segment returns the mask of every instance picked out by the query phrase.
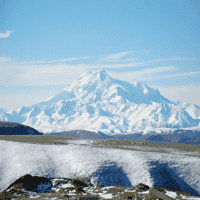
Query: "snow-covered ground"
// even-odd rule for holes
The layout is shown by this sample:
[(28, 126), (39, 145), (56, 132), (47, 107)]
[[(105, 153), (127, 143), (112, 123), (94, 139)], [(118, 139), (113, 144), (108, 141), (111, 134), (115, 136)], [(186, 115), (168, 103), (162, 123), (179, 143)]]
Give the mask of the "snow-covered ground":
[(198, 195), (196, 191), (200, 191), (200, 175), (199, 171), (200, 165), (200, 158), (196, 156), (196, 157), (179, 154), (175, 152), (163, 153), (128, 150), (105, 148), (101, 148), (93, 147), (85, 141), (74, 144), (62, 145), (45, 145), (22, 143), (7, 141), (0, 141), (0, 192), (21, 176), (27, 174), (50, 177), (70, 178), (79, 177), (91, 177), (93, 184), (103, 184), (104, 186), (115, 185), (120, 185), (128, 187), (131, 187), (141, 183), (147, 184), (151, 187), (155, 186), (166, 188), (167, 185), (171, 185), (176, 189), (178, 186), (183, 191), (196, 195)]

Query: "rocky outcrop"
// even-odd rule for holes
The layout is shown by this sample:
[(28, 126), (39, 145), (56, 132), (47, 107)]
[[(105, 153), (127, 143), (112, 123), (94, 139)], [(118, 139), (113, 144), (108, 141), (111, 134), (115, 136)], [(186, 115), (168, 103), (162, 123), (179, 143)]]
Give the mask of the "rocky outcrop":
[(87, 184), (82, 181), (74, 179), (73, 180), (72, 178), (71, 183), (75, 188), (77, 192), (86, 192), (82, 189), (88, 186)]
[(0, 194), (0, 198), (3, 199), (8, 198), (12, 198), (17, 195), (24, 196), (28, 197), (29, 192), (44, 193), (48, 192), (52, 192), (51, 187), (52, 187), (52, 183), (51, 180), (45, 177), (32, 176), (29, 174), (26, 175), (21, 177), (15, 181), (6, 189)]
[(24, 189), (29, 191), (44, 192), (48, 192), (50, 189), (52, 185), (52, 184), (51, 180), (45, 177), (33, 176), (30, 175), (30, 174), (26, 174), (28, 175), (23, 176), (15, 181), (15, 182), (10, 185), (10, 189), (12, 187), (16, 189), (20, 189), (24, 188)]
[[(80, 197), (96, 197), (96, 199), (133, 199), (137, 198), (146, 199), (152, 199), (152, 200), (160, 198), (169, 199), (171, 200), (176, 199), (192, 199), (192, 195), (183, 192), (173, 191), (168, 189), (155, 187), (156, 188), (151, 188), (147, 185), (141, 183), (131, 188), (129, 188), (118, 185), (113, 186), (93, 185), (91, 183), (87, 178), (83, 179), (56, 178), (49, 178), (37, 176), (32, 176), (28, 174), (21, 177), (15, 181), (7, 188), (0, 194), (0, 200), (9, 199), (53, 199), (77, 199)], [(198, 197), (194, 198), (198, 200)]]
[(138, 184), (137, 186), (133, 187), (136, 191), (137, 192), (143, 192), (149, 190), (149, 186), (142, 183)]
[(5, 121), (1, 121), (0, 124), (0, 135), (44, 135), (33, 128), (30, 127), (19, 123)]

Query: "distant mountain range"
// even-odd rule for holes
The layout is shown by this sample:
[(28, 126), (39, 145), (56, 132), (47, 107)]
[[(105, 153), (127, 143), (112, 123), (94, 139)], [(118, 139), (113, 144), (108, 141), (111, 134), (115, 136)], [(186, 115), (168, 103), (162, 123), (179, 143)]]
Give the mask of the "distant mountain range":
[(181, 103), (175, 103), (162, 96), (158, 90), (149, 87), (145, 84), (138, 82), (131, 84), (127, 82), (115, 79), (109, 76), (104, 70), (102, 70), (95, 72), (89, 72), (84, 74), (67, 87), (61, 93), (50, 98), (43, 102), (27, 107), (23, 106), (19, 110), (6, 112), (0, 109), (0, 120), (5, 121), (16, 122), (33, 127), (43, 133), (60, 132), (79, 129), (97, 132), (99, 131), (110, 135), (114, 134), (147, 133), (171, 133), (178, 129), (182, 129), (182, 132), (189, 130), (200, 130), (200, 107), (196, 105)]
[(115, 139), (124, 140), (130, 140), (134, 141), (135, 144), (140, 144), (159, 145), (169, 145), (182, 144), (199, 145), (200, 143), (200, 131), (186, 130), (188, 131), (182, 130), (177, 130), (172, 134), (155, 133), (143, 134), (139, 133), (129, 134), (123, 134), (107, 135), (99, 131), (97, 132), (99, 133), (83, 130), (75, 130), (71, 131), (66, 131), (55, 133), (50, 133), (47, 135), (64, 136), (75, 138), (81, 138), (86, 139), (84, 138), (97, 139), (110, 139), (117, 140)]

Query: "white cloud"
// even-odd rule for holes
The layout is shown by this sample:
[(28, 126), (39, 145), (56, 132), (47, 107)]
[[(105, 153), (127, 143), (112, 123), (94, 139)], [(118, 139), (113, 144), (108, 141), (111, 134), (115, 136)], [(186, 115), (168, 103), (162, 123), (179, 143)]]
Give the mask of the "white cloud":
[[(43, 101), (53, 95), (58, 94), (61, 92), (66, 85), (58, 86), (44, 85), (46, 86), (37, 86), (31, 87), (27, 86), (17, 86), (13, 88), (11, 87), (4, 87), (6, 88), (0, 86), (1, 87), (1, 92), (0, 90), (1, 95), (0, 104), (2, 108), (6, 108), (6, 110), (15, 110), (21, 107), (22, 106), (30, 106), (34, 104), (39, 103)], [(3, 90), (9, 90), (9, 92), (2, 91)]]
[[(192, 58), (182, 57), (162, 58), (149, 60), (142, 62), (135, 62), (135, 58), (131, 55), (136, 51), (128, 51), (115, 54), (107, 55), (103, 60), (111, 63), (103, 63), (99, 60), (100, 56), (86, 60), (90, 56), (68, 58), (46, 61), (26, 62), (20, 63), (12, 59), (4, 57), (0, 57), (0, 86), (8, 86), (8, 88), (12, 88), (12, 86), (27, 86), (50, 87), (61, 87), (70, 84), (83, 73), (90, 70), (101, 69), (105, 69), (106, 71), (111, 77), (132, 83), (136, 81), (143, 81), (147, 80), (155, 82), (157, 80), (175, 78), (200, 75), (200, 71), (192, 72), (182, 72), (173, 63), (167, 64), (168, 66), (159, 67), (158, 63), (173, 61), (178, 61), (191, 59)], [(158, 87), (163, 95), (172, 100), (176, 101), (177, 99), (191, 103), (195, 103), (200, 105), (200, 94), (199, 96), (200, 87), (191, 86), (181, 87), (173, 87), (168, 87), (166, 88)], [(34, 100), (36, 95), (44, 94), (38, 88), (37, 94), (29, 92), (30, 96), (22, 97), (28, 101), (32, 94)], [(119, 73), (117, 69), (123, 68), (134, 70), (134, 66), (139, 71), (129, 71), (122, 69), (126, 72)], [(8, 93), (10, 92), (13, 96), (13, 101), (20, 101), (20, 97), (16, 95), (9, 89)], [(69, 62), (77, 60), (82, 60), (78, 62), (83, 64), (73, 64)], [(143, 54), (149, 54), (149, 50), (142, 50)], [(49, 94), (53, 94), (50, 90), (49, 93), (42, 96), (46, 98), (47, 98)], [(4, 105), (9, 98), (9, 96), (4, 98)], [(84, 61), (92, 61), (91, 64), (85, 64)], [(2, 33), (0, 33), (0, 38), (2, 38)], [(27, 95), (25, 91), (22, 95)], [(68, 61), (69, 64), (63, 63)], [(33, 99), (30, 103), (34, 103)], [(39, 96), (37, 101), (40, 101)], [(157, 64), (158, 66), (152, 66)], [(123, 65), (121, 61), (123, 61)]]
[(9, 59), (5, 57), (0, 57), (0, 61), (7, 61)]
[(186, 102), (187, 103), (195, 104), (200, 106), (200, 86), (194, 85), (189, 85), (185, 86), (175, 86), (167, 87), (169, 86), (163, 87), (156, 86), (162, 95), (166, 97), (167, 98), (172, 101), (177, 102), (177, 100)]
[(185, 77), (191, 75), (200, 75), (200, 71), (197, 71), (193, 72), (189, 72), (176, 74), (170, 75), (172, 74), (168, 75), (164, 75), (164, 78), (168, 78), (179, 77)]
[(121, 58), (129, 54), (131, 54), (135, 51), (126, 51), (124, 52), (123, 52), (115, 54), (111, 54), (107, 56), (103, 59), (101, 60), (104, 61), (108, 62), (117, 61)]
[(11, 33), (15, 31), (10, 30), (12, 31), (8, 30), (6, 31), (4, 32), (6, 33), (0, 33), (0, 38), (4, 39), (2, 38), (8, 38), (11, 34)]
[(178, 69), (174, 66), (167, 66), (165, 67), (161, 67), (146, 69), (138, 71), (130, 71), (118, 73), (116, 72), (110, 72), (111, 76), (116, 77), (118, 79), (131, 82), (136, 81), (140, 81), (149, 80), (158, 79), (158, 75), (155, 73), (160, 73), (170, 71), (174, 71)]
[[(128, 60), (132, 59), (136, 60), (136, 58), (130, 58), (121, 60), (121, 58), (122, 58), (130, 54), (137, 53), (135, 52), (140, 52), (139, 50), (137, 51), (128, 51), (122, 52), (115, 54), (110, 54), (106, 56), (106, 57), (101, 60), (102, 61), (111, 62), (126, 61), (130, 61)], [(151, 60), (144, 62), (143, 63), (147, 65), (148, 64), (156, 63), (160, 62), (175, 61), (179, 61), (192, 59), (193, 58), (183, 57), (174, 57), (172, 58), (160, 58), (152, 60)], [(143, 53), (147, 55), (151, 54), (150, 53), (150, 51), (148, 50), (142, 50)]]
[(0, 62), (1, 64), (6, 63), (14, 60), (11, 59), (6, 57), (0, 57)]
[(47, 61), (43, 61), (29, 62), (24, 62), (20, 64), (41, 64), (56, 63), (62, 62), (73, 61), (77, 60), (86, 59), (90, 57), (88, 56), (84, 56), (86, 57), (75, 57), (62, 59)]
[[(114, 62), (121, 62), (119, 61), (127, 62), (131, 62), (137, 60), (137, 58), (135, 57), (129, 57), (123, 58), (123, 57), (129, 54), (132, 54), (136, 51), (125, 51), (127, 52), (123, 52), (116, 54), (110, 54), (103, 59), (99, 61)], [(142, 62), (138, 62), (138, 65), (136, 61), (134, 64), (135, 67), (136, 66), (141, 66), (141, 63), (143, 66), (147, 65), (151, 65), (157, 63), (167, 62), (174, 61), (179, 61), (192, 59), (194, 58), (182, 57), (175, 57), (171, 58), (160, 58), (146, 61)], [(120, 68), (122, 67), (126, 67), (130, 64), (132, 64), (134, 63), (127, 63), (125, 64), (120, 64)], [(145, 50), (143, 51), (147, 56), (150, 53), (149, 50)], [(115, 65), (117, 66), (119, 64), (113, 64), (111, 65), (112, 67), (110, 68), (116, 68), (114, 67)], [(123, 59), (121, 59), (122, 57)], [(117, 68), (119, 67), (115, 67)]]
[[(120, 63), (105, 64), (101, 63), (93, 64), (78, 64), (74, 65), (70, 64), (57, 64), (61, 62), (85, 59), (89, 57), (76, 57), (57, 60), (45, 61), (41, 61), (35, 62), (36, 64), (33, 64), (34, 62), (30, 62), (32, 65), (27, 62), (21, 63), (7, 62), (12, 60), (4, 57), (0, 57), (0, 64), (2, 64), (0, 68), (0, 83), (3, 85), (30, 85), (58, 85), (69, 84), (79, 77), (83, 73), (90, 70), (101, 69), (109, 70), (107, 71), (112, 77), (126, 81), (131, 82), (137, 81), (152, 80), (160, 79), (165, 78), (187, 76), (191, 75), (200, 74), (200, 72), (192, 72), (176, 74), (171, 73), (171, 74), (165, 73), (168, 72), (178, 70), (177, 66), (168, 66), (160, 67), (148, 68), (137, 71), (128, 71), (118, 73), (111, 70), (116, 68), (129, 68), (133, 70), (133, 67), (142, 67), (150, 64), (154, 62), (160, 62), (165, 61), (169, 59), (158, 59), (146, 62), (128, 62), (124, 64)], [(125, 52), (122, 52), (118, 54), (114, 54), (110, 55), (110, 59), (113, 55), (113, 59), (118, 59), (128, 54), (133, 53), (133, 51), (129, 51)], [(177, 58), (171, 58), (169, 60), (186, 59), (186, 58), (175, 57)]]
[(97, 68), (97, 69), (101, 68), (106, 70), (108, 68), (118, 68), (131, 67), (135, 67), (142, 66), (146, 63), (140, 62), (131, 62), (133, 63), (119, 64), (115, 63), (117, 64), (82, 64), (78, 65), (84, 68), (89, 69)]
[(96, 69), (100, 68), (104, 69), (109, 68), (113, 68), (132, 67), (139, 66), (143, 65), (143, 63), (139, 63), (117, 64), (110, 64), (106, 65), (98, 64), (99, 65), (91, 64), (79, 64), (75, 65), (67, 64), (46, 64), (36, 65), (38, 64), (32, 65), (25, 65), (14, 63), (4, 63), (0, 68), (0, 82), (1, 84), (6, 86), (19, 85), (23, 86), (24, 85), (28, 86), (33, 85), (55, 85), (70, 84), (76, 79), (83, 73), (92, 69)]
[[(117, 73), (119, 72), (109, 72), (109, 74), (117, 79), (123, 80), (126, 81), (131, 82), (131, 83), (136, 81), (136, 82), (140, 81), (151, 80), (166, 79), (180, 77), (185, 77), (197, 75), (200, 75), (200, 71), (190, 72), (174, 74), (165, 74), (166, 72), (175, 71), (179, 69), (175, 66), (168, 66), (166, 67), (161, 67), (146, 69), (138, 71), (129, 71), (123, 72)], [(162, 74), (157, 74), (160, 73)]]
[(182, 57), (175, 57), (173, 58), (161, 58), (152, 60), (149, 62), (155, 63), (160, 62), (173, 61), (178, 61), (191, 59), (192, 58)]
[(150, 51), (148, 50), (144, 50), (144, 53), (148, 55), (150, 54)]
[(10, 86), (14, 85), (19, 86), (43, 85), (55, 85), (70, 84), (75, 79), (79, 78), (80, 75), (86, 71), (82, 68), (78, 66), (66, 65), (39, 65), (19, 66), (15, 65), (17, 66), (12, 66), (0, 68), (1, 73), (0, 74), (0, 82), (4, 85)]
[[(0, 74), (0, 79), (3, 85), (51, 85), (70, 84), (74, 80), (78, 78), (83, 73), (92, 69), (101, 69), (114, 68), (133, 67), (144, 66), (144, 63), (139, 63), (116, 64), (83, 64), (72, 65), (68, 64), (61, 64), (53, 65), (49, 64), (37, 65), (20, 65), (4, 64), (0, 69), (1, 73)], [(154, 79), (174, 77), (176, 76), (191, 75), (198, 72), (193, 72), (175, 75), (171, 74), (167, 75), (161, 73), (178, 70), (176, 66), (166, 66), (162, 67), (150, 68), (137, 71), (129, 71), (118, 73), (119, 72), (114, 72), (110, 70), (108, 72), (112, 77), (123, 80), (131, 82), (136, 81), (153, 80)]]

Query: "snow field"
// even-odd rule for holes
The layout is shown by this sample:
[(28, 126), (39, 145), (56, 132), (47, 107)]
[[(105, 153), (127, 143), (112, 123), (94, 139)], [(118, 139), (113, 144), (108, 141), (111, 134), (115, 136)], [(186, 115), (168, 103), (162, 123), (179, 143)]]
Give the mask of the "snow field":
[(18, 178), (26, 174), (50, 177), (70, 178), (83, 177), (91, 177), (93, 184), (104, 184), (104, 186), (115, 185), (117, 180), (122, 185), (126, 187), (131, 187), (141, 183), (151, 186), (165, 186), (166, 182), (173, 181), (183, 189), (181, 190), (188, 190), (185, 192), (195, 193), (194, 189), (200, 192), (200, 175), (199, 171), (200, 165), (200, 158), (191, 156), (179, 155), (176, 153), (167, 153), (147, 152), (105, 148), (100, 148), (88, 146), (82, 146), (77, 143), (76, 144), (62, 145), (45, 145), (22, 143), (7, 141), (0, 141), (0, 192), (7, 187)]

